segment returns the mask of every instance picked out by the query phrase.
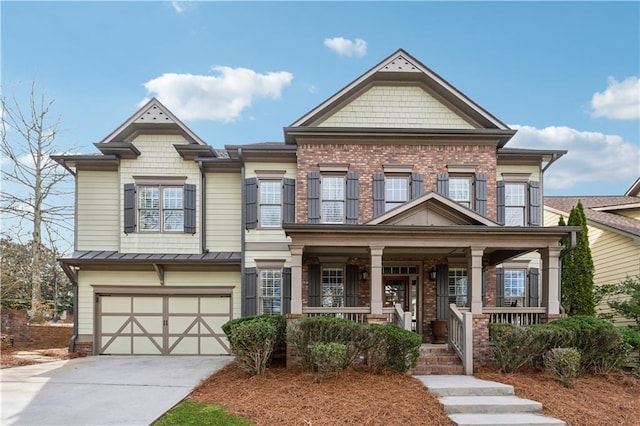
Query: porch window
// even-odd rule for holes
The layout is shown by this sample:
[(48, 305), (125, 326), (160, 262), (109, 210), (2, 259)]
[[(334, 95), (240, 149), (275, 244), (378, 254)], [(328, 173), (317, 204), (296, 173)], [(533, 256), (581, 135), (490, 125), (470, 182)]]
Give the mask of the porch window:
[(344, 176), (322, 176), (322, 223), (344, 223), (345, 213), (344, 205), (345, 203), (345, 183)]
[(269, 270), (261, 270), (259, 277), (259, 313), (269, 315), (278, 315), (282, 313), (282, 271), (279, 269), (271, 269)]
[(282, 222), (282, 209), (281, 205), (282, 199), (282, 182), (279, 180), (260, 180), (260, 218), (259, 223), (261, 227), (280, 227)]
[(526, 188), (524, 183), (507, 183), (504, 184), (505, 198), (505, 225), (510, 226), (525, 226), (525, 210), (526, 202), (525, 200)]
[(472, 182), (471, 177), (466, 176), (462, 177), (449, 177), (449, 198), (468, 208), (472, 208), (471, 187)]
[(344, 273), (342, 268), (323, 268), (321, 276), (322, 292), (322, 307), (344, 307)]
[(448, 294), (449, 304), (453, 303), (459, 306), (467, 306), (467, 272), (466, 268), (449, 268), (448, 275)]
[(526, 270), (522, 269), (504, 269), (504, 293), (505, 303), (517, 306), (524, 306), (525, 296)]
[(388, 211), (406, 202), (409, 196), (409, 180), (408, 176), (385, 176), (385, 211)]

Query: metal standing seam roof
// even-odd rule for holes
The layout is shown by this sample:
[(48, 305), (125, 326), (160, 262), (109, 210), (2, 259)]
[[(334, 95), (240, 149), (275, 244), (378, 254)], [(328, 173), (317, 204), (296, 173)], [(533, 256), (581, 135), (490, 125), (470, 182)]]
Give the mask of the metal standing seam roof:
[(71, 257), (61, 260), (73, 262), (119, 262), (142, 263), (192, 263), (196, 262), (213, 263), (233, 263), (241, 261), (241, 252), (211, 252), (195, 254), (172, 254), (150, 253), (120, 253), (116, 251), (75, 251)]
[(549, 196), (544, 198), (544, 205), (559, 211), (564, 212), (568, 215), (573, 207), (580, 201), (583, 205), (586, 218), (594, 223), (604, 225), (609, 227), (635, 236), (640, 237), (640, 220), (607, 211), (599, 211), (593, 209), (600, 208), (614, 208), (618, 206), (633, 204), (640, 204), (640, 197), (624, 196), (577, 196), (563, 197)]

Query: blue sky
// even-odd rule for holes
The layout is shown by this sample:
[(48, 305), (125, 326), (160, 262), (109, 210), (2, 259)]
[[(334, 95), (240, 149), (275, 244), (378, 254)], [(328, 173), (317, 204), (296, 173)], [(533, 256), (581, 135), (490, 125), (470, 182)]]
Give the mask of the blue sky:
[(569, 149), (569, 153), (550, 168), (546, 176), (546, 195), (584, 195), (623, 194), (640, 175), (640, 2), (156, 2), (2, 2), (2, 88), (5, 93), (23, 94), (32, 80), (55, 101), (55, 113), (61, 115), (60, 151), (90, 153), (97, 152), (92, 144), (102, 139), (129, 117), (144, 100), (155, 95), (211, 146), (283, 140), (283, 128), (291, 123), (399, 48), (403, 48), (505, 123), (521, 130), (508, 146), (544, 149)]

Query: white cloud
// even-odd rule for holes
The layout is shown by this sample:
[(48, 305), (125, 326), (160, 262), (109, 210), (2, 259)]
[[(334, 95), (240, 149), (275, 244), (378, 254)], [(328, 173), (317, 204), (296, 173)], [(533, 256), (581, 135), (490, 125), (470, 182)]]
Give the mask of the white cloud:
[(591, 115), (595, 117), (604, 117), (612, 119), (629, 120), (635, 120), (640, 119), (640, 81), (638, 77), (629, 77), (619, 83), (614, 77), (609, 77), (607, 89), (603, 92), (596, 92), (591, 99)]
[(172, 2), (171, 0), (171, 5), (176, 12), (176, 13), (180, 14), (184, 12), (185, 11), (187, 6), (186, 1), (182, 1), (174, 0)]
[(545, 187), (551, 189), (564, 189), (573, 187), (579, 184), (598, 183), (624, 183), (635, 180), (638, 176), (640, 160), (640, 148), (616, 135), (609, 135), (597, 132), (586, 132), (563, 126), (556, 126), (539, 129), (529, 126), (512, 125), (512, 127), (519, 130), (506, 147), (513, 148), (548, 149), (553, 150), (568, 150), (568, 153), (564, 156), (545, 173)]
[(354, 57), (362, 57), (366, 54), (367, 46), (367, 42), (362, 39), (357, 38), (353, 41), (341, 37), (330, 38), (324, 39), (324, 45), (330, 49), (343, 56)]
[[(252, 105), (254, 98), (265, 98), (276, 99), (280, 98), (283, 88), (291, 84), (294, 75), (284, 71), (261, 74), (246, 68), (234, 68), (223, 66), (217, 66), (212, 69), (219, 74), (215, 76), (168, 73), (144, 83), (145, 88), (156, 97), (181, 119), (186, 120), (208, 120), (224, 122), (230, 122), (239, 118), (243, 110)], [(149, 99), (141, 101), (141, 106)]]

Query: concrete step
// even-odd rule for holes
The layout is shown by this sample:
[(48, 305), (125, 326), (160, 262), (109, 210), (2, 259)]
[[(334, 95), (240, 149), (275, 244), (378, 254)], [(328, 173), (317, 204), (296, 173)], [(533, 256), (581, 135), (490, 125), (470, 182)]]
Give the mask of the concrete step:
[(525, 426), (566, 426), (565, 422), (561, 420), (536, 414), (526, 413), (518, 414), (451, 414), (449, 417), (455, 425), (462, 426), (500, 425)]
[(496, 396), (515, 395), (513, 386), (491, 381), (487, 381), (464, 375), (457, 375), (453, 376), (415, 376), (425, 384), (429, 391), (439, 396)]
[(439, 399), (446, 413), (451, 414), (461, 413), (468, 414), (496, 414), (519, 413), (540, 413), (542, 410), (542, 404), (536, 401), (521, 398), (514, 396), (446, 396)]
[(459, 375), (463, 374), (463, 365), (418, 365), (412, 372), (412, 374), (417, 375)]

